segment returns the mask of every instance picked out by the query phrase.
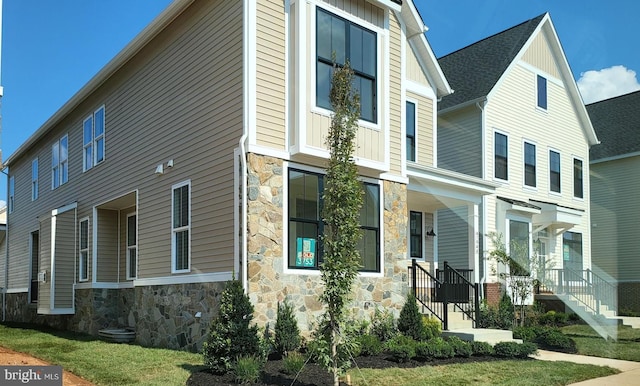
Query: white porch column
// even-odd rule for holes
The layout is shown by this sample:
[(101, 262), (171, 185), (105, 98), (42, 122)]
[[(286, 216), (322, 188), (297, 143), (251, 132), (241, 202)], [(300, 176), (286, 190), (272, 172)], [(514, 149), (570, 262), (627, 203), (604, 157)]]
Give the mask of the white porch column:
[(468, 232), (469, 232), (468, 236), (469, 244), (468, 242), (469, 254), (469, 269), (473, 269), (473, 282), (478, 284), (480, 280), (479, 263), (479, 205), (474, 203), (468, 205), (467, 211), (468, 215), (468, 225), (469, 223)]

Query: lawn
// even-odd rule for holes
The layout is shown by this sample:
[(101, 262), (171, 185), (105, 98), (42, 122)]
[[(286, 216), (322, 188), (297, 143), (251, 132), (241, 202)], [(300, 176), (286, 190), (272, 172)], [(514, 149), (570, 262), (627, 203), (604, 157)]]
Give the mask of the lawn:
[[(202, 369), (202, 358), (200, 354), (163, 349), (146, 348), (134, 345), (107, 343), (85, 335), (51, 330), (43, 331), (25, 327), (0, 325), (0, 346), (32, 355), (52, 363), (60, 365), (66, 370), (100, 385), (184, 385), (191, 373)], [(563, 385), (587, 379), (609, 375), (617, 372), (610, 368), (559, 362), (506, 360), (485, 362), (411, 368), (363, 369), (351, 369), (351, 378), (355, 385), (427, 385), (431, 384), (454, 385), (538, 384), (553, 385)]]
[(640, 362), (640, 329), (633, 329), (627, 326), (618, 326), (618, 337), (617, 341), (607, 341), (600, 337), (589, 325), (570, 325), (562, 328), (562, 332), (572, 338), (576, 343), (579, 354)]

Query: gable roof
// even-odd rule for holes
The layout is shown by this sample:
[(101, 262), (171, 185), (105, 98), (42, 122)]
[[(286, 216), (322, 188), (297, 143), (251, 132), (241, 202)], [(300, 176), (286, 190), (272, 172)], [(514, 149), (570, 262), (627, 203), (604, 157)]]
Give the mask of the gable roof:
[(636, 91), (631, 93), (586, 105), (587, 110), (596, 132), (601, 141), (599, 145), (593, 146), (590, 150), (590, 159), (591, 161), (626, 155), (636, 153), (640, 153), (640, 91)]
[(532, 35), (546, 14), (544, 14), (518, 25), (444, 56), (438, 60), (445, 75), (455, 92), (451, 95), (442, 99), (438, 106), (439, 110), (445, 109), (483, 98), (488, 95)]

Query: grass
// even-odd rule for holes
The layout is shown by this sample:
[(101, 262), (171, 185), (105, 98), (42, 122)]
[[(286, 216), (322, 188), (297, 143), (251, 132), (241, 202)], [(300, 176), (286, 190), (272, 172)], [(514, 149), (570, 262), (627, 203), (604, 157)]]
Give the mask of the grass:
[(27, 353), (51, 363), (60, 365), (66, 370), (99, 385), (184, 385), (191, 372), (203, 367), (201, 354), (164, 349), (146, 348), (134, 345), (108, 343), (86, 335), (60, 331), (44, 331), (27, 328), (8, 327), (0, 324), (0, 346), (20, 352)]
[(437, 366), (426, 366), (414, 368), (372, 369), (353, 369), (349, 372), (354, 386), (361, 386), (416, 385), (513, 385), (565, 385), (593, 378), (606, 376), (618, 372), (608, 367), (585, 365), (566, 362), (553, 362), (530, 360), (506, 360), (502, 361), (481, 362), (464, 364), (456, 364)]
[(617, 341), (607, 341), (600, 337), (589, 325), (571, 325), (562, 328), (562, 332), (572, 338), (576, 343), (579, 354), (607, 358), (617, 359), (640, 362), (640, 329), (633, 329), (627, 326), (618, 326), (618, 337)]

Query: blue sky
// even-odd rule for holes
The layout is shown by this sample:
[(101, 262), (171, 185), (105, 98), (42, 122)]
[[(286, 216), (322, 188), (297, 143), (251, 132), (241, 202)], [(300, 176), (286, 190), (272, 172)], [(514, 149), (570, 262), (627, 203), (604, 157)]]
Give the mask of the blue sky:
[[(2, 103), (2, 133), (0, 145), (4, 160), (11, 154), (152, 20), (169, 4), (169, 0), (3, 0), (3, 8), (1, 85), (5, 88)], [(640, 27), (637, 18), (640, 13), (640, 2), (633, 0), (611, 0), (607, 2), (591, 0), (571, 1), (563, 0), (415, 0), (416, 5), (429, 29), (427, 36), (435, 54), (439, 57), (548, 11), (551, 15), (573, 73), (586, 99), (596, 100), (621, 94), (640, 88), (635, 73), (640, 70), (640, 54), (637, 49)], [(0, 199), (6, 198), (6, 178), (0, 178)]]

